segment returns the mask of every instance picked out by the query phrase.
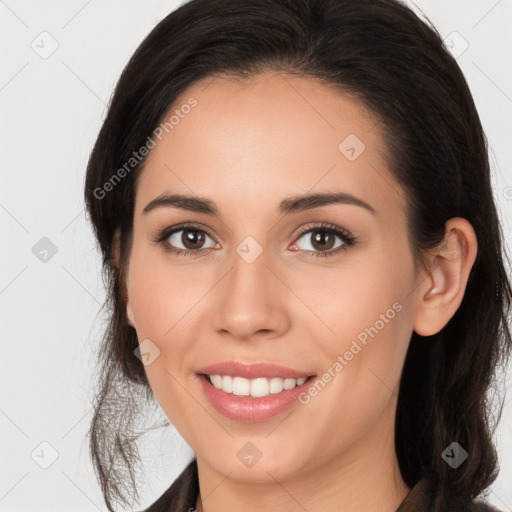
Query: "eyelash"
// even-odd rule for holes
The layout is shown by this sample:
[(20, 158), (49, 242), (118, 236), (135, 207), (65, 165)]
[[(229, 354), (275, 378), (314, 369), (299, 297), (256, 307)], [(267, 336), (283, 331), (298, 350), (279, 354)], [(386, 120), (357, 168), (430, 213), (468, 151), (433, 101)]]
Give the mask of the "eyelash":
[[(356, 244), (357, 239), (344, 229), (332, 224), (322, 223), (320, 225), (308, 226), (302, 231), (296, 235), (296, 240), (298, 240), (307, 233), (318, 231), (322, 231), (330, 234), (334, 234), (341, 238), (344, 244), (336, 249), (332, 249), (328, 251), (312, 251), (298, 250), (305, 253), (310, 257), (322, 257), (333, 256), (341, 251), (345, 251), (352, 247)], [(159, 231), (153, 240), (154, 243), (163, 245), (165, 251), (172, 253), (176, 256), (183, 256), (188, 257), (202, 253), (208, 249), (189, 250), (173, 248), (166, 241), (174, 233), (186, 230), (204, 232), (213, 240), (215, 240), (209, 231), (192, 224), (186, 223), (181, 225), (165, 228)]]

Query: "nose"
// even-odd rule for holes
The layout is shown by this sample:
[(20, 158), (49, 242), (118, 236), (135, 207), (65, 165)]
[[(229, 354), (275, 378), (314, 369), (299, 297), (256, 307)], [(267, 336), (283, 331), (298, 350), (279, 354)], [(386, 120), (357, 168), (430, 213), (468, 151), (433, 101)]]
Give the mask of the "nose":
[(271, 263), (264, 250), (253, 262), (236, 253), (232, 260), (232, 266), (216, 288), (215, 297), (215, 304), (214, 327), (217, 332), (225, 336), (230, 335), (235, 340), (246, 341), (259, 337), (271, 338), (282, 336), (290, 326), (289, 314), (286, 305), (290, 299), (291, 293), (279, 278), (279, 266)]

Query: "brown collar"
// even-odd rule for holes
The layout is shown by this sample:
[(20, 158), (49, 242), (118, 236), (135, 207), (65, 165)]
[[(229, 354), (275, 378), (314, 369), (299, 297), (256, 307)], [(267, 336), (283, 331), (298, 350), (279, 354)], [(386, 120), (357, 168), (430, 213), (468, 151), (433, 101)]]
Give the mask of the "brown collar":
[(428, 485), (428, 479), (423, 478), (414, 485), (396, 510), (396, 512), (431, 512), (431, 500)]

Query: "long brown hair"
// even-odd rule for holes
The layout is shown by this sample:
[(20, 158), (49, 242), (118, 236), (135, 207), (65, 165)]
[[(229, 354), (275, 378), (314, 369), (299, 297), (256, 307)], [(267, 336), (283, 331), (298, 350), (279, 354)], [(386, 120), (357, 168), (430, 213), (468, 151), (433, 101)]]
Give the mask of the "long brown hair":
[[(496, 379), (497, 366), (508, 363), (512, 342), (507, 320), (512, 294), (504, 265), (503, 237), (491, 188), (487, 142), (471, 93), (457, 62), (447, 50), (438, 31), (397, 0), (194, 0), (187, 2), (163, 19), (139, 46), (122, 73), (89, 160), (85, 183), (85, 202), (102, 254), (108, 324), (98, 355), (98, 387), (94, 415), (89, 433), (92, 459), (109, 511), (116, 500), (125, 503), (137, 495), (137, 421), (154, 399), (141, 361), (133, 354), (138, 345), (136, 331), (127, 323), (124, 278), (132, 241), (135, 189), (145, 158), (131, 167), (126, 167), (133, 153), (145, 144), (177, 96), (202, 77), (222, 75), (245, 78), (266, 70), (276, 70), (311, 78), (359, 98), (381, 121), (389, 169), (408, 195), (408, 235), (418, 264), (422, 263), (425, 252), (443, 240), (445, 222), (452, 217), (464, 217), (474, 226), (479, 250), (459, 309), (440, 332), (427, 340), (413, 332), (401, 379), (396, 421), (396, 450), (403, 479), (411, 487), (422, 477), (427, 477), (437, 488), (454, 492), (467, 503), (493, 483), (497, 474), (497, 456), (492, 442), (493, 428), (502, 411), (494, 419), (487, 392)], [(468, 460), (456, 469), (451, 468), (440, 455), (454, 439), (470, 454)], [(114, 233), (119, 230), (120, 265), (113, 263)]]

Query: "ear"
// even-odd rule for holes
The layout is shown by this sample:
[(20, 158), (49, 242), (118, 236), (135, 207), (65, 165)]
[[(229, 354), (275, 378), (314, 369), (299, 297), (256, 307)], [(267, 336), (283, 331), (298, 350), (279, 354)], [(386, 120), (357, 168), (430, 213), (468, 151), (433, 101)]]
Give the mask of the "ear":
[(134, 329), (135, 327), (135, 322), (134, 318), (133, 311), (129, 303), (129, 301), (127, 301), (127, 316), (128, 322)]
[(413, 324), (414, 331), (421, 336), (430, 336), (439, 332), (448, 323), (459, 307), (463, 299), (470, 272), (476, 258), (478, 246), (476, 236), (472, 226), (465, 218), (455, 217), (446, 222), (445, 229), (445, 237), (440, 247), (433, 253), (428, 262), (430, 273), (420, 281), (417, 291), (417, 300)]
[[(113, 263), (116, 269), (120, 272), (120, 228), (117, 228), (114, 234), (112, 245), (112, 251)], [(130, 305), (127, 290), (125, 285), (123, 291), (124, 298), (126, 302), (127, 314), (128, 323), (135, 328), (135, 323), (134, 318), (133, 311)]]

